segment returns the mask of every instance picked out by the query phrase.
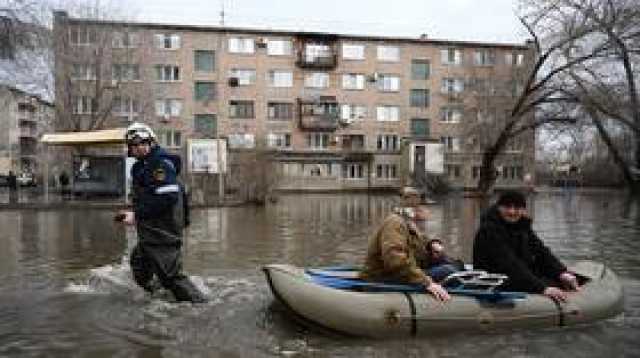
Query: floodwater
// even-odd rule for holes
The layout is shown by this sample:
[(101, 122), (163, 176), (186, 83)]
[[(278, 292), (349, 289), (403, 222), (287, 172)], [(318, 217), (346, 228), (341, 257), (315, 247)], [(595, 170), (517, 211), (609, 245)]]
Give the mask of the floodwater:
[[(150, 297), (137, 288), (129, 279), (126, 257), (135, 240), (135, 233), (113, 223), (113, 211), (1, 211), (0, 218), (2, 249), (0, 253), (0, 357), (409, 357), (640, 357), (640, 344), (637, 340), (640, 320), (640, 201), (629, 201), (622, 192), (605, 192), (597, 194), (536, 194), (529, 205), (535, 217), (534, 225), (543, 239), (562, 259), (596, 259), (609, 265), (619, 274), (625, 289), (625, 314), (612, 319), (578, 327), (522, 330), (512, 332), (447, 335), (416, 339), (382, 340), (351, 338), (300, 325), (274, 299), (260, 270), (261, 265), (272, 263), (289, 263), (306, 266), (360, 263), (365, 253), (367, 238), (395, 203), (392, 196), (342, 195), (289, 195), (263, 208), (242, 207), (196, 210), (186, 238), (184, 267), (211, 300), (203, 305), (179, 304), (162, 295)], [(432, 218), (426, 230), (446, 241), (453, 255), (469, 259), (479, 211), (478, 203), (471, 199), (451, 197), (431, 206)]]

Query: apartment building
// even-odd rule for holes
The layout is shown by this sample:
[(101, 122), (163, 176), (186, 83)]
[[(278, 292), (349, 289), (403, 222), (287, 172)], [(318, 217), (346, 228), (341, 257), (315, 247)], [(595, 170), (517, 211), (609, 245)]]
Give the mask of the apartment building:
[[(56, 52), (56, 104), (67, 118), (78, 118), (81, 128), (124, 126), (133, 121), (145, 121), (159, 133), (163, 146), (183, 155), (189, 138), (226, 138), (232, 162), (234, 154), (250, 151), (268, 152), (278, 177), (278, 188), (288, 190), (338, 190), (396, 188), (409, 180), (403, 166), (403, 148), (414, 141), (439, 142), (444, 146), (445, 176), (453, 187), (472, 187), (478, 179), (482, 141), (495, 116), (505, 115), (498, 108), (520, 86), (513, 74), (527, 63), (532, 50), (525, 44), (510, 45), (437, 40), (425, 38), (397, 38), (231, 28), (135, 23), (104, 22), (72, 18), (61, 12), (55, 14)], [(534, 133), (529, 133), (520, 137), (498, 160), (499, 170), (498, 186), (521, 186), (524, 173), (533, 173)], [(496, 90), (496, 78), (508, 79), (509, 94)]]
[(48, 130), (54, 116), (54, 108), (52, 104), (36, 96), (10, 86), (0, 85), (0, 174), (6, 175), (10, 170), (17, 174), (26, 173), (41, 176), (41, 164), (39, 158), (39, 145), (38, 140), (41, 134)]

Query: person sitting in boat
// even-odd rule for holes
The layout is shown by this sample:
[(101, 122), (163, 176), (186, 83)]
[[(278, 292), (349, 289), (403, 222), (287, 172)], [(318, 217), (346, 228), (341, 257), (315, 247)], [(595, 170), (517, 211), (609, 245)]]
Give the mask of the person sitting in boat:
[(359, 276), (365, 280), (413, 284), (420, 284), (424, 286), (426, 291), (435, 296), (437, 300), (446, 301), (450, 299), (448, 292), (424, 272), (420, 265), (425, 262), (427, 253), (425, 245), (426, 237), (420, 231), (417, 224), (427, 219), (428, 210), (420, 205), (420, 195), (414, 188), (406, 187), (401, 190), (401, 195), (404, 202), (404, 206), (388, 215), (373, 237), (369, 241), (364, 268)]
[(566, 301), (568, 294), (568, 290), (580, 290), (576, 276), (567, 270), (566, 266), (560, 262), (544, 244), (532, 229), (532, 221), (526, 210), (526, 198), (518, 191), (507, 191), (502, 194), (494, 205), (482, 216), (479, 228), (474, 240), (473, 249), (473, 259), (474, 269), (485, 270), (492, 273), (500, 273), (509, 276), (500, 289), (511, 291), (519, 291), (531, 293), (539, 293), (558, 301)]
[(427, 272), (429, 276), (437, 282), (441, 282), (448, 276), (453, 273), (464, 270), (464, 264), (461, 260), (452, 258), (446, 254), (444, 244), (440, 239), (431, 239), (426, 244), (426, 250), (427, 254), (426, 261), (424, 268)]

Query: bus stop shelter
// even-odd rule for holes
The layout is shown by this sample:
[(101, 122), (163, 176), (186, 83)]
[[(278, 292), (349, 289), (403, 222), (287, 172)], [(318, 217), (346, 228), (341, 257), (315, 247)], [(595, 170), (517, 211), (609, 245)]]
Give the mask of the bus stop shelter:
[(44, 134), (41, 139), (41, 143), (45, 145), (44, 156), (44, 197), (45, 203), (49, 203), (49, 195), (50, 191), (49, 184), (49, 177), (50, 155), (49, 146), (63, 146), (75, 148), (94, 148), (120, 146), (124, 157), (126, 149), (124, 137), (126, 132), (126, 128), (115, 128), (113, 129), (96, 130), (90, 131), (66, 132), (52, 133)]

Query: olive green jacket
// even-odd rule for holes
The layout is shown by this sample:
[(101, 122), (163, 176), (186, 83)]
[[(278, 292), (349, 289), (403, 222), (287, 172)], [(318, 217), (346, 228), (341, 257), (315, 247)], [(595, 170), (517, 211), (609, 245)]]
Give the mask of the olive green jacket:
[(359, 276), (367, 280), (429, 285), (431, 280), (421, 268), (427, 257), (425, 245), (427, 238), (411, 227), (410, 221), (395, 213), (388, 215), (376, 233), (369, 241), (367, 255), (364, 267)]

